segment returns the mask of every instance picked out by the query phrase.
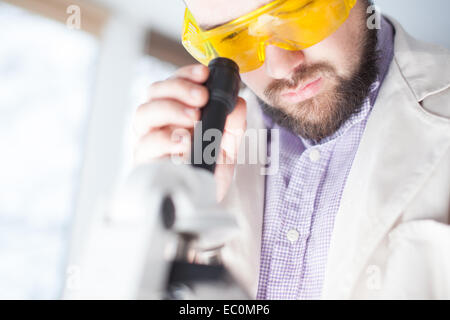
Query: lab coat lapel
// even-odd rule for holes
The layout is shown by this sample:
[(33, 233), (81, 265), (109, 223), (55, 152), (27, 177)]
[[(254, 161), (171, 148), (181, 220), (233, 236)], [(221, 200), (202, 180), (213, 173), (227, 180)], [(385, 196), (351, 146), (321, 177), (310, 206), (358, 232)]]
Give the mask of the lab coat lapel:
[(424, 183), (448, 148), (450, 139), (447, 120), (426, 112), (417, 101), (419, 97), (426, 97), (430, 91), (419, 85), (414, 90), (405, 79), (399, 66), (409, 64), (408, 69), (414, 68), (413, 72), (417, 82), (425, 77), (426, 70), (412, 66), (412, 58), (402, 56), (402, 52), (409, 53), (408, 49), (401, 43), (404, 39), (403, 31), (396, 25), (399, 41), (396, 41), (397, 53), (370, 117), (347, 181), (336, 220), (330, 248), (323, 293), (323, 299), (351, 298), (352, 289), (360, 278), (371, 255), (399, 218), (402, 212)]

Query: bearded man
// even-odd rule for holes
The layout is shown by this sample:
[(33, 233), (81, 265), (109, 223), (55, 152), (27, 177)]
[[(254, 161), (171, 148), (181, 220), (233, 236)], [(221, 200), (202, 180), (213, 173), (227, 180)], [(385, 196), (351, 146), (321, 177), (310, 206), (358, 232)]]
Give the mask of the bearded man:
[[(266, 149), (278, 153), (275, 174), (261, 175), (263, 164), (217, 164), (218, 199), (238, 218), (240, 233), (222, 249), (223, 261), (246, 288), (252, 298), (268, 299), (437, 298), (450, 298), (450, 56), (447, 50), (412, 39), (393, 18), (381, 16), (378, 24), (370, 24), (373, 12), (368, 0), (187, 0), (186, 28), (183, 38), (186, 49), (204, 65), (216, 56), (223, 56), (234, 60), (241, 69), (241, 77), (247, 88), (227, 121), (222, 146), (223, 156), (233, 159), (247, 150), (230, 141), (241, 141), (243, 129), (251, 130), (270, 129), (278, 134), (265, 137)], [(135, 127), (140, 136), (136, 151), (137, 162), (144, 162), (189, 152), (191, 145), (184, 138), (174, 142), (172, 133), (179, 128), (192, 129), (208, 99), (208, 90), (202, 85), (208, 77), (208, 69), (202, 64), (179, 69), (172, 78), (152, 85), (148, 102), (138, 108)]]

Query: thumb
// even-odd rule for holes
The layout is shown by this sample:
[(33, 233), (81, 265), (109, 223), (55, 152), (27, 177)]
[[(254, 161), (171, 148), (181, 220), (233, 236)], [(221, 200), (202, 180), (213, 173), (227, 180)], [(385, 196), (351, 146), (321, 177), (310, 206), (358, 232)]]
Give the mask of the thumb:
[(228, 116), (226, 121), (223, 135), (221, 145), (221, 149), (226, 153), (227, 157), (235, 158), (238, 152), (241, 140), (245, 132), (247, 124), (246, 117), (247, 110), (247, 106), (246, 102), (243, 98), (239, 97), (235, 108), (233, 112)]
[(235, 109), (227, 118), (221, 144), (221, 150), (217, 162), (215, 176), (217, 187), (217, 201), (222, 201), (226, 194), (232, 181), (233, 175), (241, 140), (245, 132), (247, 123), (246, 120), (246, 101), (239, 97)]

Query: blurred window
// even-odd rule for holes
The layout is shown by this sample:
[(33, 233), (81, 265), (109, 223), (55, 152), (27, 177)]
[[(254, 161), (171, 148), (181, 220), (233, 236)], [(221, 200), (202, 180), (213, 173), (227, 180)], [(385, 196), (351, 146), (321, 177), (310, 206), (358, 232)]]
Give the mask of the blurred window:
[(98, 39), (89, 33), (70, 29), (63, 24), (31, 13), (26, 10), (0, 2), (0, 203), (0, 298), (43, 299), (58, 298), (62, 292), (70, 229), (70, 223), (74, 213), (83, 155), (84, 134), (89, 116), (89, 108), (98, 50)]
[(166, 79), (173, 75), (177, 68), (175, 65), (145, 53), (137, 62), (134, 72), (134, 77), (131, 89), (131, 107), (127, 116), (130, 127), (125, 137), (124, 170), (125, 176), (130, 173), (133, 168), (133, 149), (136, 137), (132, 134), (133, 130), (131, 127), (133, 117), (136, 110), (139, 106), (147, 101), (148, 89), (152, 83)]
[(148, 55), (144, 55), (138, 62), (135, 74), (135, 80), (133, 84), (132, 91), (132, 97), (133, 105), (136, 106), (141, 103), (145, 102), (147, 98), (147, 94), (149, 86), (154, 82), (166, 79), (173, 75), (176, 70), (176, 66), (167, 62), (165, 62), (155, 57)]

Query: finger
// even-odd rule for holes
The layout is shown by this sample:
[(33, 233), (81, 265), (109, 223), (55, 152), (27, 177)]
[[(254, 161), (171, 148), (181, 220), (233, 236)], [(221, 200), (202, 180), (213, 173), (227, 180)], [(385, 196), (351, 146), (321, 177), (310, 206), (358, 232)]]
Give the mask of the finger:
[(177, 77), (178, 78), (173, 78), (163, 81), (157, 82), (152, 85), (149, 90), (149, 101), (154, 100), (165, 99), (165, 98), (177, 100), (190, 106), (199, 108), (205, 106), (207, 102), (209, 97), (209, 93), (206, 87), (200, 84), (195, 83), (189, 80), (183, 78)]
[(136, 164), (145, 163), (163, 157), (167, 157), (176, 154), (185, 154), (190, 152), (190, 131), (182, 128), (173, 129), (168, 127), (157, 131), (151, 132), (140, 140), (135, 149), (134, 158)]
[(247, 123), (246, 118), (246, 101), (239, 97), (237, 104), (234, 110), (227, 118), (224, 131), (223, 139), (221, 144), (221, 148), (225, 150), (228, 157), (235, 158), (237, 155), (242, 137), (245, 133)]
[(193, 127), (195, 122), (200, 119), (200, 110), (198, 109), (187, 106), (175, 100), (157, 100), (140, 106), (136, 112), (136, 114), (133, 120), (133, 126), (135, 131), (138, 136), (142, 136), (152, 129), (167, 126), (177, 126), (187, 128)]
[(195, 65), (191, 65), (183, 67), (179, 69), (175, 72), (174, 77), (178, 77), (186, 79), (200, 84), (205, 83), (209, 76), (209, 68), (201, 64), (193, 64)]
[(243, 98), (239, 97), (238, 98), (237, 103), (234, 110), (233, 111), (227, 118), (225, 125), (225, 130), (232, 131), (237, 129), (241, 129), (241, 130), (245, 129), (246, 125), (246, 119), (247, 107), (246, 102)]
[(222, 149), (219, 156), (221, 163), (220, 165), (217, 165), (214, 174), (215, 181), (217, 182), (216, 186), (216, 198), (218, 202), (222, 201), (226, 195), (231, 184), (233, 178), (235, 167), (235, 161), (229, 157), (224, 149)]
[(221, 144), (221, 150), (218, 159), (215, 174), (215, 178), (217, 182), (216, 197), (218, 202), (222, 201), (226, 195), (233, 178), (238, 153), (242, 138), (245, 133), (247, 123), (246, 120), (246, 103), (244, 99), (238, 97), (238, 101), (234, 111), (227, 117), (224, 133)]

